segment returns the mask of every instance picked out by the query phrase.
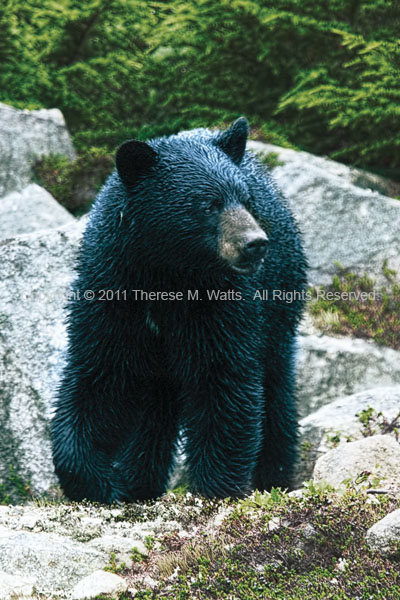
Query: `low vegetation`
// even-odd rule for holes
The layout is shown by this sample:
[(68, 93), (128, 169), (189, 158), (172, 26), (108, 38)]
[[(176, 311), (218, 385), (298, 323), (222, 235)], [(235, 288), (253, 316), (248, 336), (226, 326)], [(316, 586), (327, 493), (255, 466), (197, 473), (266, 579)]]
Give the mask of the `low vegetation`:
[(34, 173), (37, 182), (44, 187), (68, 210), (73, 214), (78, 216), (88, 211), (98, 191), (114, 167), (114, 157), (104, 149), (100, 148), (93, 148), (81, 154), (73, 161), (63, 156), (55, 155), (44, 157), (35, 164)]
[(29, 483), (22, 478), (16, 471), (13, 465), (9, 464), (7, 476), (5, 476), (0, 484), (0, 505), (4, 505), (19, 502), (24, 502), (32, 498), (32, 494)]
[[(329, 600), (352, 600), (356, 598), (376, 600), (394, 600), (400, 597), (400, 550), (396, 545), (384, 556), (370, 549), (365, 542), (365, 535), (369, 527), (389, 512), (399, 507), (399, 501), (389, 496), (372, 497), (364, 491), (355, 491), (351, 485), (340, 495), (324, 485), (317, 486), (309, 482), (302, 496), (292, 495), (274, 489), (270, 494), (255, 493), (243, 501), (224, 501), (219, 507), (226, 515), (218, 529), (202, 527), (202, 516), (189, 530), (188, 539), (172, 532), (157, 539), (148, 556), (122, 573), (136, 591), (135, 600), (157, 600), (163, 598), (178, 600), (206, 599), (219, 600), (305, 600)], [(185, 497), (175, 499), (177, 505), (186, 503)], [(153, 582), (152, 586), (146, 585), (146, 577), (150, 577)], [(120, 596), (119, 600), (133, 597), (129, 593)], [(206, 514), (210, 507), (203, 501)]]
[(339, 334), (349, 335), (372, 340), (379, 344), (385, 345), (400, 350), (400, 282), (395, 271), (389, 270), (385, 262), (383, 268), (383, 273), (386, 279), (386, 284), (380, 286), (372, 279), (366, 275), (358, 275), (351, 272), (338, 265), (338, 274), (335, 275), (331, 284), (311, 289), (312, 299), (309, 305), (310, 312), (314, 319), (315, 325), (324, 331)]

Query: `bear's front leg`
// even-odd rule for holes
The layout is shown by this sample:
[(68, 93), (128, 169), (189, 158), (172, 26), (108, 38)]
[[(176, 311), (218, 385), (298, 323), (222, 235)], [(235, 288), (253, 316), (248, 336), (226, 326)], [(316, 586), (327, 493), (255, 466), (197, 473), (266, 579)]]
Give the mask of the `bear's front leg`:
[(261, 384), (256, 377), (252, 379), (247, 376), (242, 365), (234, 369), (231, 363), (228, 368), (226, 364), (214, 365), (206, 377), (193, 387), (185, 400), (184, 429), (188, 471), (191, 490), (206, 497), (242, 497), (251, 491), (252, 478), (262, 440), (262, 399), (263, 393)]
[[(65, 494), (73, 500), (87, 499), (106, 503), (154, 498), (163, 494), (166, 490), (178, 434), (178, 412), (176, 406), (176, 395), (171, 387), (158, 381), (151, 385), (147, 384), (132, 389), (131, 393), (125, 397), (120, 388), (119, 403), (108, 404), (107, 384), (91, 385), (85, 408), (79, 408), (86, 401), (82, 393), (77, 399), (66, 395), (66, 384), (63, 389), (56, 415), (53, 421), (53, 452), (55, 468)], [(112, 381), (115, 394), (118, 383), (117, 379)]]
[(122, 476), (111, 464), (111, 456), (116, 443), (106, 429), (110, 412), (103, 409), (101, 414), (104, 431), (99, 431), (100, 427), (96, 423), (93, 409), (88, 407), (87, 412), (79, 406), (85, 402), (82, 392), (80, 396), (66, 392), (65, 386), (60, 394), (57, 411), (52, 423), (53, 456), (55, 471), (66, 496), (75, 501), (88, 500), (109, 503), (123, 500), (125, 496), (125, 486)]
[(279, 487), (283, 489), (292, 488), (293, 476), (297, 457), (298, 429), (295, 390), (295, 352), (294, 337), (288, 333), (271, 344), (267, 354), (265, 373), (265, 412), (263, 420), (263, 443), (255, 471), (253, 485), (256, 489), (269, 491), (273, 487)]
[(134, 417), (130, 424), (130, 432), (128, 438), (121, 446), (112, 463), (119, 473), (123, 473), (126, 490), (126, 495), (125, 499), (130, 501), (152, 499), (160, 496), (166, 492), (168, 481), (173, 464), (173, 455), (176, 448), (178, 436), (179, 414), (174, 387), (169, 383), (157, 380), (137, 390), (135, 399), (136, 407)]

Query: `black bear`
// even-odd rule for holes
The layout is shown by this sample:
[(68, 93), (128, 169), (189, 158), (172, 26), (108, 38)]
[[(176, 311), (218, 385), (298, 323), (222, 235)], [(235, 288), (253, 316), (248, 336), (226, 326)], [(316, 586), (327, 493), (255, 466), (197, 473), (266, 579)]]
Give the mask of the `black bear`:
[(54, 466), (65, 494), (71, 499), (107, 502), (155, 498), (165, 492), (180, 434), (184, 442), (190, 490), (208, 497), (240, 497), (255, 488), (289, 487), (296, 456), (297, 429), (294, 390), (295, 331), (302, 311), (307, 269), (300, 236), (293, 218), (263, 166), (253, 154), (245, 151), (248, 132), (248, 121), (242, 117), (224, 132), (199, 129), (145, 142), (130, 139), (117, 150), (116, 167), (94, 203), (80, 249), (75, 280), (69, 304), (69, 345), (52, 427)]

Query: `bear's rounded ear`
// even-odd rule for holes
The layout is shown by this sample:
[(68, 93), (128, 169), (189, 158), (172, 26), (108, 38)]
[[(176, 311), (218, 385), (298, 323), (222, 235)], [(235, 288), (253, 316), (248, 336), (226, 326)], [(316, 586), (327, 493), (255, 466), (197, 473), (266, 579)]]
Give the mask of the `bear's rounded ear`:
[(249, 132), (249, 123), (245, 117), (241, 117), (232, 124), (230, 128), (223, 132), (215, 141), (215, 145), (224, 151), (231, 159), (237, 166), (241, 161), (244, 155), (247, 139)]
[(139, 176), (149, 171), (157, 163), (157, 153), (146, 143), (134, 139), (125, 141), (118, 149), (116, 153), (116, 165), (118, 173), (122, 181), (127, 185), (133, 185)]

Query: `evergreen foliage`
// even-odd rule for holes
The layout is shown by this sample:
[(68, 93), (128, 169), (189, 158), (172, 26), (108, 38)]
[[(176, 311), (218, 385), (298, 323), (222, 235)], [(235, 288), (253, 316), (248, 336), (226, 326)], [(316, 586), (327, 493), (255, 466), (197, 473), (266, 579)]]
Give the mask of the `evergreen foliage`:
[(144, 0), (87, 0), (3, 0), (0, 7), (0, 100), (19, 107), (58, 106), (64, 113), (79, 149), (86, 150), (93, 146), (105, 146), (110, 150), (127, 137), (145, 138), (196, 126), (221, 125), (244, 113), (267, 138), (290, 143), (302, 148), (393, 175), (399, 163), (400, 145), (399, 122), (400, 6), (396, 0), (222, 0), (175, 0), (148, 2)]

